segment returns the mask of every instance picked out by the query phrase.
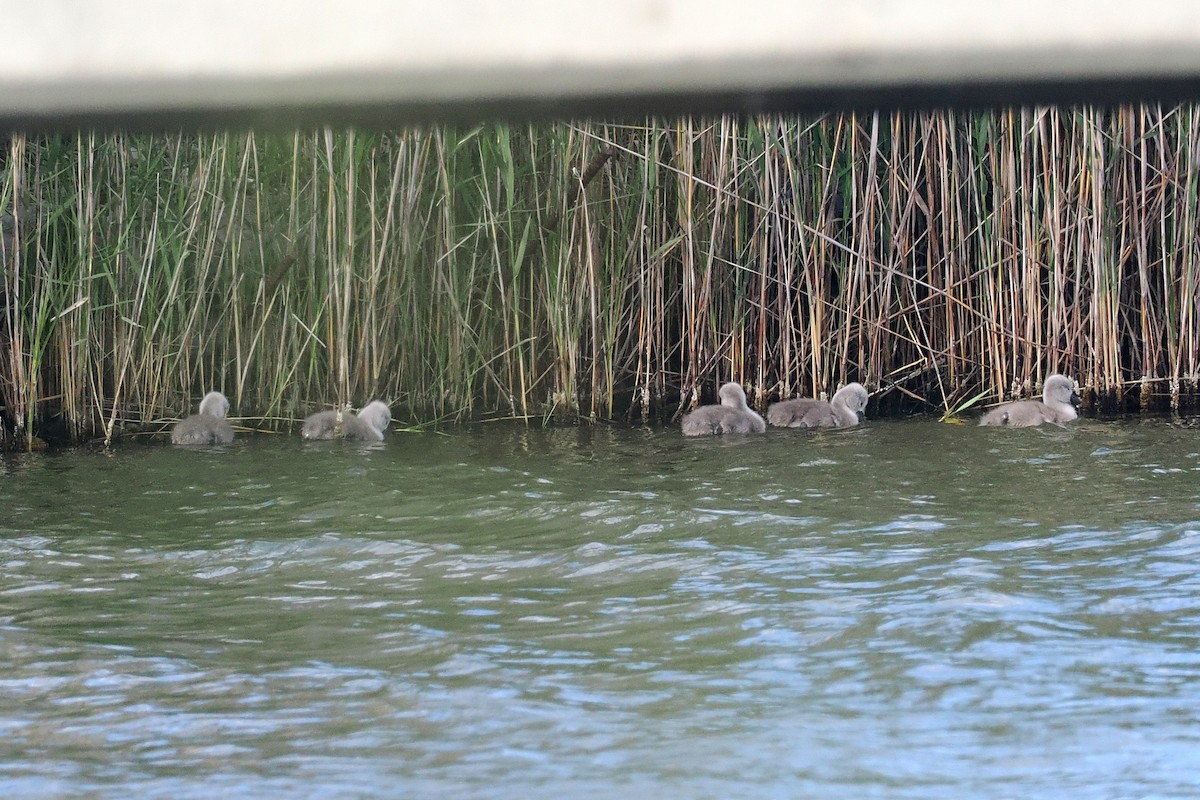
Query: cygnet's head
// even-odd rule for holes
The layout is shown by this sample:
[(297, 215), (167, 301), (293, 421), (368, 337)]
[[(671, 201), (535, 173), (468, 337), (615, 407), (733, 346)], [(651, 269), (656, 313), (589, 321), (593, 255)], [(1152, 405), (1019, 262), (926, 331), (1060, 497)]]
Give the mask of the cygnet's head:
[(389, 407), (381, 401), (376, 400), (371, 402), (359, 412), (357, 416), (373, 428), (381, 433), (385, 432), (392, 419)]
[(1080, 404), (1080, 398), (1072, 380), (1061, 374), (1053, 374), (1044, 382), (1043, 399), (1046, 404), (1067, 404), (1075, 407)]
[(205, 395), (200, 404), (198, 413), (220, 418), (224, 418), (227, 414), (230, 405), (228, 399), (221, 393), (217, 391), (212, 391)]
[(865, 409), (869, 400), (869, 394), (863, 385), (857, 382), (852, 382), (843, 387), (834, 394), (833, 402), (843, 405), (852, 411), (860, 415)]
[(746, 396), (744, 391), (740, 384), (734, 382), (730, 382), (722, 385), (719, 390), (718, 394), (722, 405), (734, 408), (745, 408), (747, 405)]

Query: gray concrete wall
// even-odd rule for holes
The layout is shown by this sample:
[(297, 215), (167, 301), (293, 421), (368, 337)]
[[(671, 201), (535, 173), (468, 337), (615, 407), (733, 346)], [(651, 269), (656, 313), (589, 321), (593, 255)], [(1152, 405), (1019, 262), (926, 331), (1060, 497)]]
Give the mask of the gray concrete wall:
[(431, 120), (662, 113), (1010, 104), (1055, 101), (1185, 100), (1200, 97), (1200, 4), (1192, 0), (904, 0), (610, 0), (590, 4), (571, 0), (191, 0), (0, 0), (5, 42), (0, 49), (0, 127), (25, 130), (85, 126), (151, 127), (282, 126), (328, 122), (390, 125)]

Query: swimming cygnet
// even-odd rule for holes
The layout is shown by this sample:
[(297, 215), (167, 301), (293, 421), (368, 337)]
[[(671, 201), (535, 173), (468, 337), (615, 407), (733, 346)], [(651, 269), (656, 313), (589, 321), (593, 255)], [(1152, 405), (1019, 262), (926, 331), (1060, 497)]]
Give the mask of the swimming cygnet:
[(723, 384), (719, 390), (720, 404), (699, 407), (682, 418), (682, 433), (687, 436), (715, 435), (727, 433), (761, 433), (765, 431), (766, 426), (762, 417), (748, 407), (744, 391), (738, 383)]
[(807, 428), (836, 427), (851, 427), (859, 424), (869, 399), (869, 394), (862, 384), (853, 381), (837, 391), (830, 402), (809, 398), (802, 398), (782, 401), (772, 404), (768, 409), (767, 420), (772, 426)]
[(987, 412), (981, 419), (979, 424), (985, 426), (1000, 426), (1025, 427), (1041, 425), (1046, 422), (1055, 423), (1062, 423), (1077, 419), (1076, 407), (1081, 401), (1072, 380), (1060, 374), (1053, 374), (1044, 381), (1043, 401), (1030, 400), (1016, 401), (1003, 404)]
[(301, 434), (304, 439), (342, 439), (372, 442), (382, 441), (387, 428), (391, 421), (391, 415), (389, 407), (381, 401), (376, 400), (371, 402), (356, 415), (350, 412), (328, 411), (319, 412), (306, 418), (302, 427)]
[(176, 424), (171, 433), (172, 444), (197, 445), (229, 444), (234, 440), (234, 430), (226, 418), (230, 403), (221, 392), (213, 391), (205, 395), (200, 404), (198, 414), (187, 417)]

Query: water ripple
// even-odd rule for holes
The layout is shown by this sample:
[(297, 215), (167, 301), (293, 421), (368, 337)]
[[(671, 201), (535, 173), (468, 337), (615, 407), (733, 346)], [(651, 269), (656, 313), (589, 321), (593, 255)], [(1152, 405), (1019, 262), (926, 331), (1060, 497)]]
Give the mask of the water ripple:
[(930, 422), (872, 424), (847, 436), (774, 431), (756, 441), (686, 441), (673, 430), (503, 428), (403, 438), (375, 448), (304, 447), (282, 439), (200, 454), (156, 446), (105, 457), (31, 460), (0, 484), (19, 516), (0, 523), (0, 785), (15, 796), (417, 796), (498, 797), (579, 795), (960, 797), (965, 796), (1186, 796), (1191, 793), (1200, 726), (1200, 494), (1190, 482), (1200, 455), (1184, 428), (1085, 422), (1074, 429), (1037, 433), (967, 430)]

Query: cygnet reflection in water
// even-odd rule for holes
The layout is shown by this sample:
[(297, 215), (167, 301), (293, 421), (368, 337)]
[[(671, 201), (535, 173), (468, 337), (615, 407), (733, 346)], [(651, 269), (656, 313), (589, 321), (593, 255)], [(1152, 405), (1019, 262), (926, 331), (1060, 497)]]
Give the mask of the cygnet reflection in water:
[(1077, 419), (1076, 407), (1081, 401), (1073, 381), (1062, 374), (1053, 374), (1045, 380), (1042, 401), (1032, 400), (1016, 401), (1003, 404), (987, 412), (981, 419), (979, 425), (986, 426), (1030, 427), (1048, 423), (1063, 423)]
[(235, 434), (231, 425), (225, 417), (230, 405), (228, 400), (221, 392), (213, 391), (205, 395), (200, 404), (198, 414), (187, 417), (176, 424), (171, 433), (171, 443), (183, 445), (202, 445), (227, 444), (232, 442)]
[(748, 407), (744, 391), (739, 384), (730, 382), (722, 385), (719, 391), (720, 404), (700, 407), (684, 416), (681, 423), (683, 434), (687, 436), (716, 435), (728, 433), (761, 433), (765, 431), (766, 425), (762, 417)]
[(862, 384), (853, 381), (836, 392), (830, 402), (809, 398), (802, 398), (782, 401), (772, 404), (768, 409), (767, 419), (772, 426), (807, 428), (840, 427), (852, 427), (859, 424), (869, 399), (869, 394)]
[(376, 400), (371, 402), (356, 415), (350, 412), (328, 411), (319, 412), (306, 418), (301, 429), (302, 438), (317, 440), (341, 439), (374, 442), (383, 441), (386, 430), (391, 421), (390, 408), (381, 401)]

